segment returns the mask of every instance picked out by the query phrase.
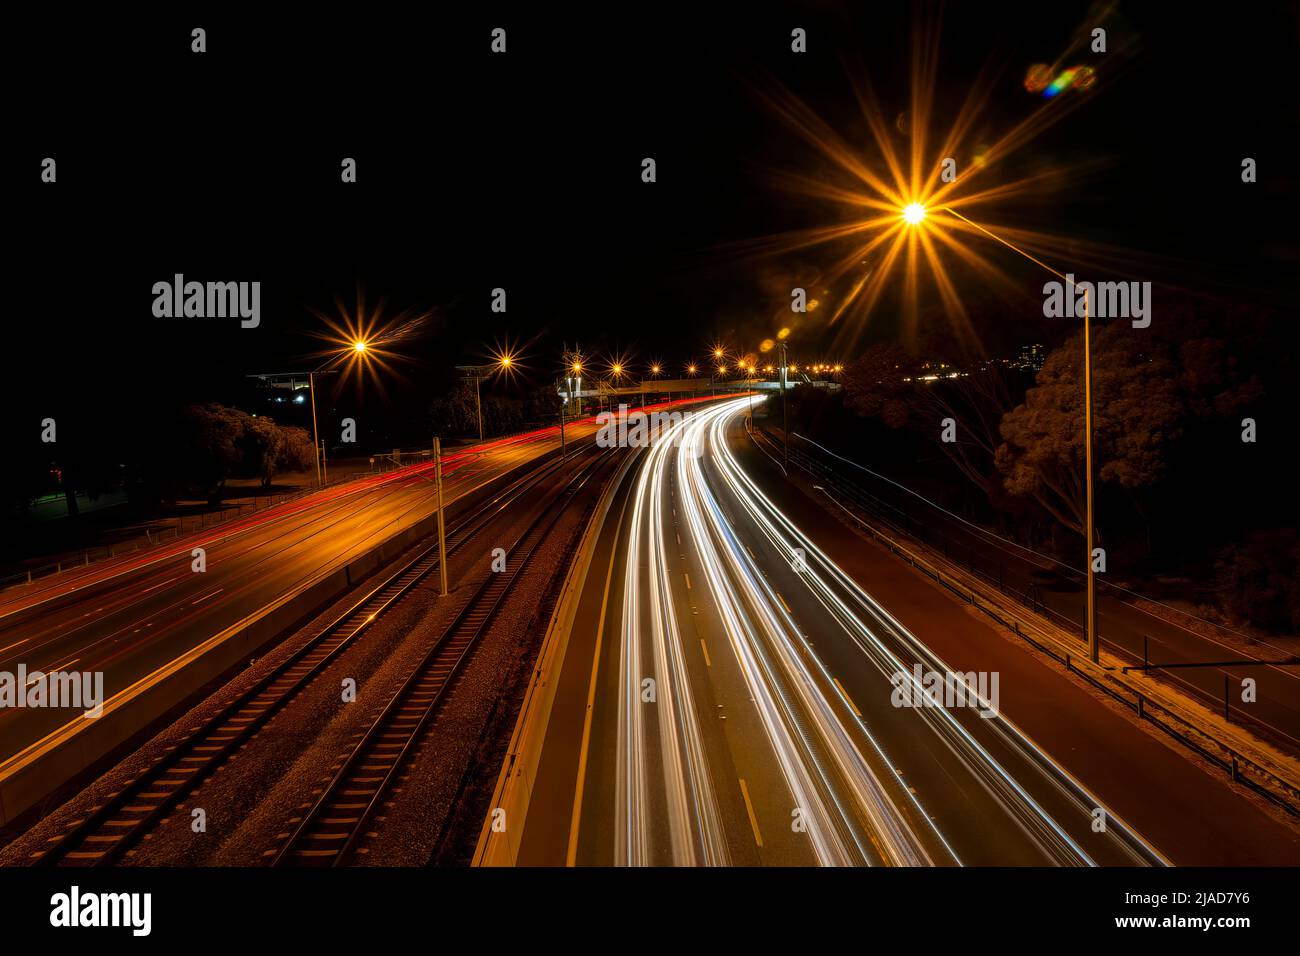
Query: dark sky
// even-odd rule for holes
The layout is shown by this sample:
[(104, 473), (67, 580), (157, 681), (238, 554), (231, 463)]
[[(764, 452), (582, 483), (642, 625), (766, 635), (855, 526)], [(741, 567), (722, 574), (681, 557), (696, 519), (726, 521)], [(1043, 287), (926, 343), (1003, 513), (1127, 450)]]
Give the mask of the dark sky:
[[(435, 4), (416, 22), (394, 15), (303, 13), (279, 22), (253, 14), (39, 15), (13, 28), (10, 42), (26, 64), (11, 92), (6, 178), (11, 187), (7, 382), (22, 410), (54, 408), (92, 428), (99, 421), (134, 421), (156, 404), (232, 397), (246, 373), (307, 368), (317, 322), (307, 310), (356, 293), (434, 315), (384, 401), (363, 394), (395, 419), (412, 418), (445, 382), (453, 363), (476, 360), (496, 340), (522, 344), (539, 379), (553, 373), (561, 341), (678, 366), (716, 339), (753, 348), (789, 296), (774, 296), (773, 277), (815, 274), (829, 256), (816, 250), (768, 261), (735, 254), (735, 244), (842, 215), (773, 187), (770, 170), (840, 176), (763, 106), (753, 90), (781, 83), (854, 142), (870, 142), (846, 77), (864, 66), (887, 114), (906, 109), (913, 10), (907, 3), (819, 3), (796, 5), (645, 5), (557, 12), (549, 4), (457, 14)], [(951, 5), (943, 11), (935, 122), (941, 131), (986, 66), (994, 68), (979, 133), (993, 138), (1039, 105), (1020, 85), (1030, 63), (1051, 61), (1094, 20), (1108, 26), (1111, 54), (1074, 58), (1097, 65), (1099, 84), (1068, 118), (1023, 149), (1016, 173), (1062, 161), (1097, 159), (1095, 174), (1042, 200), (1006, 210), (1006, 222), (1111, 242), (1182, 263), (1176, 281), (1237, 299), (1293, 307), (1295, 157), (1297, 19), (1294, 4), (1220, 8), (1203, 15), (1183, 4), (1121, 3), (1104, 19), (1087, 2)], [(153, 318), (151, 285), (178, 272), (197, 280), (261, 280), (263, 326)], [(1045, 337), (1029, 315), (980, 329), (992, 353)], [(1246, 187), (1238, 177), (1243, 155), (1258, 159), (1261, 182)], [(809, 53), (789, 53), (790, 28), (809, 30)], [(207, 28), (209, 53), (189, 53), (191, 27)], [(357, 158), (359, 183), (339, 183), (341, 157)], [(508, 29), (508, 54), (490, 54), (491, 27)], [(39, 183), (39, 161), (57, 158), (58, 184)], [(508, 289), (508, 314), (489, 312), (490, 290)], [(640, 182), (642, 157), (658, 160), (658, 183)], [(829, 348), (815, 328), (807, 329), (804, 349)], [(866, 336), (894, 334), (885, 313)]]

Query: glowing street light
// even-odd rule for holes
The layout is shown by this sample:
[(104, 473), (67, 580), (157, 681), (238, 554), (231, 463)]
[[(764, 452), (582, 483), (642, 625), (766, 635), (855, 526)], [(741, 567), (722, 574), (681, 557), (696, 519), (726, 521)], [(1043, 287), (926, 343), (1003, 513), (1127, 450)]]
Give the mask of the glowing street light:
[(903, 209), (902, 214), (904, 221), (910, 225), (918, 225), (926, 216), (926, 210), (924, 206), (915, 202), (908, 205)]

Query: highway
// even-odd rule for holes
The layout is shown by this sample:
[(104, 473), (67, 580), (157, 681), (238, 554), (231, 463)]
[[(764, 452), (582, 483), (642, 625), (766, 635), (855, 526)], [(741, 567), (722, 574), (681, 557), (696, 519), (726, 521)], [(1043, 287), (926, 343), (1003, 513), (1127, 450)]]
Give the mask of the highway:
[[(432, 464), (421, 464), (335, 486), (155, 548), (11, 589), (0, 595), (0, 671), (61, 671), (102, 672), (107, 699), (207, 639), (277, 599), (344, 566), (381, 541), (436, 512), (435, 476)], [(444, 496), (449, 505), (488, 481), (559, 447), (558, 429), (550, 428), (447, 454), (444, 459)], [(57, 708), (7, 708), (0, 712), (0, 759), (16, 753), (79, 715)], [(591, 419), (568, 427), (570, 442), (588, 441), (597, 428)], [(192, 548), (206, 550), (206, 571), (192, 571)]]
[(700, 412), (647, 452), (621, 515), (620, 542), (606, 595), (617, 598), (617, 609), (606, 608), (603, 649), (596, 671), (591, 718), (584, 730), (580, 800), (570, 855), (577, 864), (658, 865), (766, 865), (1160, 864), (1163, 857), (1111, 812), (1103, 834), (1091, 826), (1100, 802), (1002, 716), (981, 717), (977, 708), (896, 707), (891, 679), (921, 662), (929, 670), (948, 671), (943, 662), (841, 571), (771, 503), (740, 468), (727, 442), (726, 428), (749, 404), (743, 399)]
[[(1103, 574), (1098, 583), (1097, 608), (1098, 630), (1103, 646), (1138, 664), (1146, 650), (1152, 663), (1182, 665), (1212, 662), (1242, 662), (1223, 666), (1179, 667), (1157, 671), (1161, 678), (1191, 693), (1212, 709), (1222, 709), (1226, 676), (1233, 688), (1240, 688), (1245, 677), (1256, 682), (1256, 699), (1244, 707), (1238, 690), (1232, 708), (1233, 720), (1247, 720), (1255, 730), (1292, 748), (1300, 743), (1300, 669), (1295, 662), (1285, 666), (1261, 665), (1259, 661), (1295, 661), (1289, 650), (1265, 639), (1253, 640), (1247, 649), (1241, 639), (1228, 643), (1229, 631), (1218, 629), (1200, 634), (1177, 622), (1179, 616), (1158, 617), (1142, 606), (1140, 597), (1110, 583)], [(967, 566), (974, 560), (987, 581), (1005, 582), (1007, 593), (1030, 593), (1061, 627), (1078, 631), (1086, 599), (1080, 572), (992, 534), (833, 451), (795, 433), (794, 447), (829, 465), (874, 498), (883, 525), (899, 527)], [(1112, 574), (1123, 575), (1120, 569), (1112, 568)]]

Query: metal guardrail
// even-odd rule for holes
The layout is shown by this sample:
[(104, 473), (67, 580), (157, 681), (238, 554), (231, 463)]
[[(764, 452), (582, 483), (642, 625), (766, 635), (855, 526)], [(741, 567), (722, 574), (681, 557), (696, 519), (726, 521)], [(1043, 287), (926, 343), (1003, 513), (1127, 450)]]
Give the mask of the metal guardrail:
[[(1038, 628), (977, 597), (974, 591), (921, 557), (876, 526), (884, 525), (898, 537), (910, 537), (928, 547), (926, 540), (911, 535), (892, 519), (900, 514), (913, 524), (915, 520), (860, 488), (814, 458), (792, 447), (789, 451), (790, 463), (832, 488), (867, 515), (850, 514), (871, 537), (970, 604), (1113, 699), (1227, 773), (1232, 781), (1244, 786), (1294, 816), (1300, 816), (1300, 787), (1238, 751), (1203, 727), (1196, 726), (1143, 691), (1118, 678), (1108, 668), (1099, 668), (1100, 679), (1087, 671), (1092, 666), (1083, 655), (1076, 657)], [(1020, 604), (1055, 624), (1060, 615), (1047, 613), (1032, 595), (1021, 595)], [(967, 568), (992, 586), (1001, 582), (977, 568)], [(751, 433), (756, 440), (759, 431), (768, 442), (777, 441), (763, 429)], [(1073, 622), (1067, 622), (1068, 631), (1074, 632)], [(1120, 648), (1116, 656), (1130, 656)], [(1018, 596), (1002, 588), (1002, 593), (1014, 597)]]

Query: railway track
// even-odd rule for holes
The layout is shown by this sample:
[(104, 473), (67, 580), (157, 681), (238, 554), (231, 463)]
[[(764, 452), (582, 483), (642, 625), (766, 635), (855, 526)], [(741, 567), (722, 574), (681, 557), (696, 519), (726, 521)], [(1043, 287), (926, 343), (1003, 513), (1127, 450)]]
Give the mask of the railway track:
[[(229, 701), (219, 712), (198, 724), (179, 742), (106, 801), (32, 854), (32, 865), (98, 866), (112, 864), (127, 854), (183, 800), (262, 729), (318, 675), (369, 630), (370, 626), (438, 568), (437, 544), (430, 545), (310, 637), (306, 643), (246, 691)], [(448, 534), (448, 555), (457, 554), (510, 506), (524, 499), (547, 478), (575, 460), (572, 454), (566, 460), (553, 462), (518, 480), (458, 521)], [(585, 455), (594, 445), (578, 453)]]
[(506, 550), (510, 563), (507, 571), (489, 575), (372, 723), (341, 758), (332, 777), (302, 815), (293, 819), (279, 846), (263, 853), (273, 866), (331, 866), (341, 864), (358, 849), (366, 827), (394, 787), (407, 760), (428, 731), (453, 686), (456, 677), (481, 637), (488, 632), (514, 582), (529, 568), (537, 548), (562, 516), (566, 504), (606, 462), (602, 455), (581, 469)]

